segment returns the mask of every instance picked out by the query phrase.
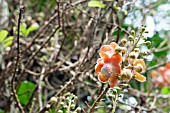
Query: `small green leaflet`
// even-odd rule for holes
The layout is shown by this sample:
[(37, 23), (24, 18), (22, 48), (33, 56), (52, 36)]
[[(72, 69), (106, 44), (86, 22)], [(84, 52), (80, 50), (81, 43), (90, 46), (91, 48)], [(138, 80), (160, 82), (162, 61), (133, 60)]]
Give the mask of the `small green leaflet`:
[(105, 8), (106, 6), (106, 5), (98, 1), (89, 1), (88, 4), (89, 7), (94, 7)]

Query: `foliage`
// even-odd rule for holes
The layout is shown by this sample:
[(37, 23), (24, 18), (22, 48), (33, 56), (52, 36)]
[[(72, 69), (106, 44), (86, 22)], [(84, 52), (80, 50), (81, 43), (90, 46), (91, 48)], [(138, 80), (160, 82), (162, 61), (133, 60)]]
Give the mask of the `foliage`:
[(105, 8), (105, 4), (101, 3), (102, 2), (91, 0), (93, 1), (89, 1), (88, 4), (89, 7), (94, 7)]
[(3, 70), (4, 68), (4, 64), (5, 66), (3, 59), (4, 54), (5, 56), (5, 48), (9, 47), (13, 42), (13, 36), (11, 36), (7, 37), (8, 33), (8, 31), (6, 30), (1, 30), (0, 33), (0, 65)]
[(19, 97), (18, 95), (19, 100), (21, 103), (22, 104), (26, 105), (27, 104), (30, 97), (33, 92), (34, 88), (35, 88), (35, 84), (31, 82), (27, 81), (23, 81), (25, 82), (22, 82), (18, 91), (18, 93)]

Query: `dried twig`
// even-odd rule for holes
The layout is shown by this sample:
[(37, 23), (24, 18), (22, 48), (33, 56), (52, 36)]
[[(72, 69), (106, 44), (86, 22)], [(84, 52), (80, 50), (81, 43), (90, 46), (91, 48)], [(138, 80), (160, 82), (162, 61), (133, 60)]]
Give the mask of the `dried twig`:
[(93, 104), (89, 112), (87, 113), (92, 113), (98, 103), (98, 101), (99, 103), (101, 99), (104, 95), (105, 94), (106, 94), (110, 87), (109, 85), (103, 90), (105, 91), (101, 92), (96, 100)]
[(17, 57), (16, 62), (14, 66), (14, 71), (12, 77), (11, 84), (12, 90), (12, 94), (14, 98), (14, 99), (16, 102), (16, 104), (19, 109), (21, 113), (24, 113), (24, 111), (18, 99), (16, 92), (14, 83), (15, 79), (15, 77), (19, 63), (20, 57), (20, 26), (23, 10), (24, 12), (24, 6), (22, 5), (20, 5), (19, 17), (18, 22), (18, 26), (17, 27), (18, 31), (16, 32), (18, 32), (17, 37)]

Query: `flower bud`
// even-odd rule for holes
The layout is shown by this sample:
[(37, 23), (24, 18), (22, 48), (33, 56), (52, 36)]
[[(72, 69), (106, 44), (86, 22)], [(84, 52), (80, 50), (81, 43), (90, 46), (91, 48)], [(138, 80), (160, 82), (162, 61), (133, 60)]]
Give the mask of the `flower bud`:
[(133, 30), (131, 30), (131, 35), (134, 36), (135, 36), (135, 31)]
[[(123, 80), (127, 81), (128, 82), (132, 77), (131, 69), (123, 69), (121, 76)], [(132, 68), (133, 68), (133, 67), (132, 66)]]
[(77, 100), (79, 98), (76, 96), (75, 95), (74, 100)]
[(47, 104), (46, 107), (48, 109), (52, 106), (49, 104)]
[(69, 92), (64, 95), (68, 96), (72, 94), (71, 93)]
[(121, 47), (119, 46), (118, 45), (115, 49), (116, 54), (117, 53), (120, 53), (121, 51)]
[(62, 112), (64, 111), (60, 110), (56, 113), (64, 113)]
[(76, 112), (79, 112), (77, 113), (81, 112), (81, 108), (79, 107), (77, 107), (76, 110)]
[(115, 89), (114, 88), (112, 92), (115, 94), (117, 93), (117, 90)]
[(110, 93), (108, 95), (109, 98), (112, 98), (114, 95)]
[(121, 42), (124, 46), (127, 42), (127, 39), (122, 39)]
[(146, 27), (142, 26), (144, 27), (141, 27), (141, 32), (144, 32)]
[(134, 37), (131, 35), (129, 37), (128, 35), (128, 39), (131, 41), (134, 41)]
[(72, 102), (71, 103), (73, 104), (74, 103), (74, 99), (70, 101)]
[(151, 43), (150, 41), (146, 41), (145, 44), (146, 45), (148, 46), (152, 44)]
[(64, 102), (60, 102), (60, 105), (63, 106), (64, 106)]
[(127, 50), (126, 49), (125, 47), (121, 47), (121, 50), (123, 54), (125, 54)]
[(56, 103), (57, 102), (57, 98), (56, 97), (52, 97), (50, 100), (51, 103)]
[(64, 105), (63, 108), (66, 109), (69, 107), (66, 105)]
[(149, 54), (146, 52), (141, 52), (141, 55), (146, 56)]
[(135, 48), (134, 50), (136, 53), (140, 53), (140, 49), (139, 48)]
[(122, 76), (122, 80), (124, 80), (128, 82), (131, 78), (130, 76), (126, 74), (122, 74), (121, 78)]
[(73, 104), (69, 107), (72, 109), (76, 108), (75, 107), (75, 105)]
[(138, 72), (142, 72), (143, 65), (142, 67), (142, 65), (140, 66), (134, 66), (134, 69)]
[(66, 101), (70, 101), (70, 98), (68, 97), (67, 96)]
[(135, 59), (137, 58), (137, 56), (135, 52), (131, 52), (129, 55), (130, 58)]
[(147, 37), (143, 37), (143, 40), (147, 40)]
[(131, 54), (128, 56), (133, 59), (136, 59), (135, 55)]

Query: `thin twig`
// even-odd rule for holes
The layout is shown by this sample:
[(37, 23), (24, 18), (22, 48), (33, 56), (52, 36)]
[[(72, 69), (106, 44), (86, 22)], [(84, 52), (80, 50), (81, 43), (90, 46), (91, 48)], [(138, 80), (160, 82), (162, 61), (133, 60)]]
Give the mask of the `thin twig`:
[(43, 106), (42, 99), (42, 91), (41, 93), (42, 89), (42, 81), (44, 77), (45, 68), (43, 66), (41, 73), (41, 75), (39, 79), (38, 92), (38, 97), (40, 108), (40, 110)]
[[(59, 23), (58, 21), (60, 27), (61, 26), (62, 28), (62, 30), (64, 37), (61, 43), (60, 49), (59, 50), (56, 56), (56, 60), (60, 54), (60, 53), (62, 49), (67, 36), (65, 31), (64, 20), (64, 16), (65, 16), (63, 12), (62, 14), (62, 26), (60, 25), (60, 11), (58, 11), (59, 15), (58, 13), (59, 17), (58, 18)], [(58, 9), (60, 5), (59, 6), (60, 1), (59, 3), (58, 1)], [(66, 11), (62, 11), (64, 12)]]
[(167, 61), (156, 65), (149, 68), (148, 67), (146, 71), (150, 71), (151, 70), (159, 67), (165, 65), (165, 64), (170, 63), (170, 61)]
[(17, 27), (18, 31), (16, 32), (18, 32), (17, 37), (17, 57), (16, 62), (14, 66), (14, 71), (12, 77), (11, 84), (12, 90), (12, 94), (14, 98), (14, 99), (16, 102), (17, 107), (18, 107), (20, 112), (23, 113), (24, 113), (23, 107), (21, 105), (18, 99), (15, 88), (14, 83), (15, 77), (19, 63), (20, 57), (20, 26), (22, 15), (24, 8), (24, 6), (22, 5), (20, 5), (19, 17), (18, 22), (18, 26)]
[(100, 101), (101, 99), (104, 95), (105, 94), (106, 94), (110, 87), (109, 85), (108, 85), (101, 94), (99, 94), (98, 98), (96, 100), (93, 104), (89, 112), (90, 113), (92, 113), (96, 106)]

